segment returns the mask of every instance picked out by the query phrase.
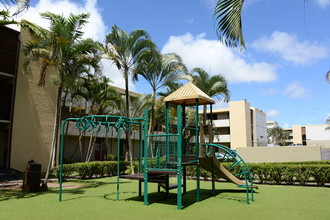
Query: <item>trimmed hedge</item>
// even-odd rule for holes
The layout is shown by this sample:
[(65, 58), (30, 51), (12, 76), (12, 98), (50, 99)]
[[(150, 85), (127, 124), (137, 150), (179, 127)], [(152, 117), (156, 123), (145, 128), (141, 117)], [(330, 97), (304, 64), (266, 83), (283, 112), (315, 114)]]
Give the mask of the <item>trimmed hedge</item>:
[[(304, 186), (312, 182), (316, 183), (319, 186), (323, 186), (327, 183), (330, 183), (330, 161), (313, 161), (311, 162), (299, 162), (277, 163), (247, 163), (252, 175), (253, 179), (258, 181), (262, 184), (266, 183), (275, 184), (281, 184), (283, 183), (291, 185), (295, 184), (299, 184)], [(226, 163), (222, 163), (224, 167), (234, 174), (241, 174), (239, 165), (233, 168), (229, 168), (232, 163), (224, 162)], [(196, 170), (195, 166), (190, 166), (192, 167), (187, 167), (187, 176), (196, 176)], [(207, 171), (202, 169), (201, 171), (201, 175), (205, 180), (211, 178), (211, 173)], [(239, 180), (245, 178), (241, 175), (242, 176), (238, 176)]]
[[(103, 162), (89, 162), (79, 163), (67, 164), (63, 164), (63, 168), (62, 172), (64, 179), (75, 174), (73, 173), (77, 173), (80, 178), (83, 179), (89, 178), (93, 178), (116, 175), (117, 169), (117, 162), (115, 161), (105, 161)], [(127, 161), (121, 161), (120, 164), (120, 172), (123, 173), (130, 170), (130, 163)], [(59, 176), (59, 168), (57, 167), (54, 171), (54, 172), (58, 178)], [(134, 166), (136, 170), (138, 166), (135, 162)]]
[(290, 184), (298, 183), (301, 185), (305, 185), (309, 182), (315, 182), (319, 186), (323, 186), (327, 183), (330, 183), (330, 164), (328, 163), (293, 163), (270, 163), (252, 164), (248, 164), (248, 165), (252, 174), (254, 178), (258, 179), (262, 183), (266, 183), (279, 184), (283, 183)]
[[(327, 183), (330, 183), (330, 161), (314, 161), (310, 162), (301, 162), (279, 163), (249, 163), (247, 164), (251, 172), (253, 178), (261, 183), (281, 184), (283, 183), (291, 185), (294, 184), (307, 185), (307, 183), (314, 182), (319, 186), (323, 186)], [(116, 175), (117, 167), (117, 161), (105, 161), (103, 162), (91, 162), (85, 163), (63, 164), (63, 177), (66, 178), (76, 173), (80, 176), (81, 179), (91, 178)], [(131, 171), (129, 161), (121, 161), (120, 172), (123, 173), (130, 173)], [(231, 162), (222, 163), (224, 167), (234, 174), (241, 173), (239, 165), (232, 168), (230, 168)], [(187, 166), (187, 176), (196, 176), (196, 166)], [(211, 177), (211, 173), (205, 170), (201, 169), (201, 175), (205, 180)], [(135, 170), (138, 170), (138, 162), (134, 162), (134, 166)], [(55, 171), (58, 177), (59, 172), (58, 168)], [(237, 178), (243, 179), (242, 175)]]

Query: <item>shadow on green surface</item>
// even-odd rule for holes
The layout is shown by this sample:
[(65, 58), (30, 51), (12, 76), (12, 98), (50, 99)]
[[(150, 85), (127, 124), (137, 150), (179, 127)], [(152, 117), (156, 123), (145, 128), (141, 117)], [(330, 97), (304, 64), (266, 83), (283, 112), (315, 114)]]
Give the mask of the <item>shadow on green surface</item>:
[[(241, 189), (219, 190), (215, 190), (214, 195), (212, 195), (212, 189), (200, 189), (200, 202), (214, 197), (218, 199), (223, 199), (236, 201), (240, 203), (246, 203), (246, 196), (245, 198), (246, 191)], [(170, 193), (167, 195), (163, 192), (153, 192), (148, 195), (149, 204), (157, 203), (176, 206), (177, 204), (177, 193)], [(197, 191), (196, 189), (185, 192), (187, 193), (182, 195), (182, 199), (183, 209), (188, 207), (196, 203)], [(138, 201), (143, 202), (144, 196), (134, 196), (126, 199), (127, 200)], [(116, 200), (112, 198), (114, 198), (115, 192), (114, 194), (109, 194), (105, 195), (105, 199)], [(126, 194), (130, 193), (135, 194), (139, 194), (136, 192), (123, 192)], [(236, 195), (240, 193), (240, 196)]]
[[(116, 182), (111, 181), (111, 182), (90, 180), (86, 181), (87, 180), (74, 180), (76, 181), (64, 182), (63, 185), (64, 187), (62, 192), (63, 198), (64, 196), (63, 201), (65, 201), (65, 195), (81, 195), (85, 194), (87, 188), (88, 189), (93, 188), (97, 188), (101, 186), (116, 184)], [(14, 199), (26, 199), (36, 197), (41, 195), (50, 194), (58, 194), (58, 187), (49, 187), (47, 191), (43, 191), (34, 193), (25, 193), (20, 189), (0, 189), (0, 202), (9, 200)], [(72, 186), (76, 188), (66, 188), (67, 185), (71, 185)], [(128, 182), (122, 181), (121, 184), (129, 183), (131, 182)], [(67, 200), (78, 199), (76, 198), (72, 198), (71, 199), (67, 199)], [(84, 196), (81, 196), (77, 198), (81, 198)]]

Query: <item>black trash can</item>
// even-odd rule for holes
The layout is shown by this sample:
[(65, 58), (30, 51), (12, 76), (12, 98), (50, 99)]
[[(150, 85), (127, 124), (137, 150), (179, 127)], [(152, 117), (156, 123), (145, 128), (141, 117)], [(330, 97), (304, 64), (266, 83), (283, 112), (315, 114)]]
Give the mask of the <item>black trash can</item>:
[(36, 163), (32, 160), (30, 160), (27, 165), (26, 170), (24, 174), (23, 186), (22, 188), (23, 192), (38, 192), (40, 191), (41, 175), (41, 164), (38, 164)]

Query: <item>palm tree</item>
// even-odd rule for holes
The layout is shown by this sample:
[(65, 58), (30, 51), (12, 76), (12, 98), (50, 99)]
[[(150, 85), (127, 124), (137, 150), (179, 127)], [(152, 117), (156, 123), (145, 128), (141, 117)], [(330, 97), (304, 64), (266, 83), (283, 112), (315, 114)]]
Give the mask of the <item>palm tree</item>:
[(51, 150), (51, 154), (45, 180), (45, 184), (47, 183), (48, 171), (53, 168), (55, 161), (55, 154), (57, 147), (58, 133), (61, 115), (61, 101), (62, 93), (66, 77), (69, 75), (79, 75), (84, 65), (93, 67), (95, 72), (99, 72), (99, 62), (100, 58), (97, 50), (96, 43), (90, 39), (82, 39), (83, 32), (81, 31), (82, 27), (86, 24), (90, 14), (83, 14), (75, 15), (71, 14), (68, 18), (48, 12), (41, 14), (41, 17), (50, 20), (50, 29), (48, 30), (27, 21), (23, 21), (22, 24), (23, 28), (28, 28), (34, 39), (25, 44), (24, 48), (24, 52), (27, 57), (27, 61), (24, 65), (25, 73), (29, 70), (28, 66), (37, 61), (40, 67), (39, 80), (39, 86), (45, 86), (46, 76), (49, 72), (55, 73), (57, 77), (56, 83), (57, 87), (57, 96), (54, 127), (53, 140)]
[(148, 56), (144, 56), (144, 59), (141, 60), (136, 67), (133, 72), (133, 78), (135, 81), (138, 80), (138, 76), (142, 76), (150, 85), (152, 89), (151, 117), (149, 128), (149, 135), (153, 129), (155, 120), (155, 103), (156, 99), (157, 91), (158, 90), (176, 81), (182, 74), (187, 72), (186, 68), (182, 61), (181, 57), (176, 54), (172, 53), (162, 55), (158, 50), (154, 49)]
[[(104, 76), (100, 78), (95, 78), (89, 83), (88, 87), (89, 95), (87, 96), (89, 103), (90, 107), (89, 114), (94, 115), (105, 115), (109, 113), (110, 106), (110, 102), (113, 100), (117, 100), (117, 94), (115, 90), (111, 87), (110, 88), (109, 83), (112, 81)], [(94, 150), (95, 143), (98, 135), (98, 131), (96, 132), (96, 136), (94, 136), (94, 129), (91, 133), (90, 141), (89, 144), (85, 161), (88, 162), (90, 161), (92, 154)]]
[[(130, 104), (129, 115), (133, 118), (139, 118), (143, 117), (144, 113), (144, 109), (149, 107), (151, 102), (151, 100), (150, 95), (138, 95), (140, 96), (130, 98)], [(111, 105), (113, 109), (114, 114), (119, 115), (126, 115), (127, 113), (127, 109), (126, 100), (125, 96), (119, 95), (118, 93), (118, 99), (114, 100), (111, 101)], [(133, 162), (130, 165), (130, 169), (133, 174), (135, 173), (134, 166)], [(132, 131), (136, 129), (137, 128), (133, 126), (128, 132), (130, 137), (131, 135)]]
[(326, 123), (328, 126), (327, 125), (326, 130), (330, 130), (330, 114), (327, 120), (326, 118)]
[(287, 140), (289, 139), (289, 132), (278, 126), (275, 127), (267, 129), (268, 137), (270, 143), (274, 143), (276, 145), (284, 146), (288, 144)]
[[(105, 57), (113, 61), (116, 65), (119, 70), (121, 70), (125, 80), (125, 89), (126, 109), (125, 116), (130, 117), (130, 112), (129, 89), (128, 85), (129, 75), (131, 75), (134, 68), (144, 54), (149, 51), (153, 44), (152, 43), (149, 37), (149, 34), (144, 30), (135, 30), (130, 33), (125, 32), (115, 25), (112, 29), (111, 33), (106, 36), (106, 44), (104, 48)], [(132, 147), (131, 143), (131, 139), (128, 131), (126, 131), (126, 145), (128, 146), (129, 158), (132, 168), (133, 166)]]
[[(30, 3), (30, 1), (28, 0), (0, 0), (0, 3), (6, 8), (0, 11), (0, 17), (2, 17), (0, 20), (0, 26), (11, 24), (16, 24), (17, 22), (13, 19), (10, 20), (10, 17), (14, 16), (19, 14), (29, 7)], [(17, 8), (15, 12), (11, 15), (9, 10), (8, 7), (12, 5), (17, 5)]]
[[(206, 71), (201, 68), (194, 68), (191, 72), (183, 77), (194, 84), (206, 94), (211, 97), (216, 99), (217, 101), (221, 101), (228, 102), (230, 99), (230, 92), (229, 90), (227, 81), (225, 77), (220, 74), (211, 76)], [(205, 104), (203, 107), (203, 125), (206, 125), (206, 113), (207, 107)], [(203, 137), (203, 133), (202, 132), (201, 137)], [(210, 139), (211, 141), (211, 136)]]

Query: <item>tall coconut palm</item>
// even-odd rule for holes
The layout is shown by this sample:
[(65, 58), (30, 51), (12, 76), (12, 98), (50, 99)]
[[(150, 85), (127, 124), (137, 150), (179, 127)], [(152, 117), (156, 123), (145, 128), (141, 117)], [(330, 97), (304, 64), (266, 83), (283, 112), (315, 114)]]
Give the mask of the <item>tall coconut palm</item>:
[[(82, 68), (82, 66), (92, 66), (95, 72), (99, 71), (99, 58), (97, 51), (96, 43), (90, 39), (86, 39), (82, 40), (83, 32), (81, 31), (82, 27), (86, 24), (90, 14), (83, 14), (75, 15), (71, 14), (68, 18), (48, 12), (41, 14), (41, 17), (49, 20), (50, 24), (49, 31), (43, 28), (27, 21), (22, 21), (22, 26), (30, 31), (34, 39), (24, 45), (24, 52), (27, 58), (27, 62), (24, 64), (24, 68), (27, 73), (31, 64), (37, 61), (40, 68), (39, 79), (39, 85), (44, 87), (47, 74), (51, 72), (56, 75), (57, 96), (54, 127), (53, 140), (51, 150), (51, 154), (47, 171), (53, 168), (55, 160), (55, 154), (57, 147), (58, 133), (61, 115), (61, 100), (64, 83), (67, 75), (79, 75)], [(47, 183), (47, 174), (44, 182)]]
[[(223, 75), (219, 74), (211, 76), (211, 75), (201, 68), (193, 68), (195, 69), (191, 70), (189, 74), (183, 77), (194, 84), (206, 94), (211, 97), (216, 99), (217, 101), (221, 101), (228, 102), (230, 99), (230, 92), (228, 86), (227, 80), (226, 79)], [(206, 125), (206, 113), (207, 107), (205, 104), (203, 107), (203, 125)], [(203, 132), (202, 135), (200, 136), (203, 136)]]
[(155, 49), (147, 56), (139, 62), (133, 73), (133, 78), (135, 81), (138, 80), (138, 76), (142, 76), (150, 85), (152, 89), (151, 117), (149, 128), (149, 134), (153, 130), (154, 124), (155, 114), (155, 103), (157, 94), (157, 90), (158, 90), (164, 87), (168, 84), (175, 82), (181, 75), (187, 72), (186, 68), (182, 61), (181, 57), (176, 54), (172, 53), (162, 55), (159, 51)]
[[(125, 88), (126, 110), (126, 117), (130, 117), (130, 112), (129, 89), (128, 85), (129, 81), (129, 77), (138, 62), (145, 53), (149, 51), (152, 46), (152, 43), (149, 37), (149, 34), (144, 30), (135, 30), (130, 33), (125, 32), (115, 25), (113, 26), (111, 31), (106, 37), (106, 44), (104, 48), (105, 57), (111, 60), (115, 63), (117, 67), (122, 73), (125, 80)], [(126, 145), (128, 146), (129, 158), (131, 166), (134, 172), (133, 163), (131, 140), (129, 133), (127, 130), (126, 135)]]

